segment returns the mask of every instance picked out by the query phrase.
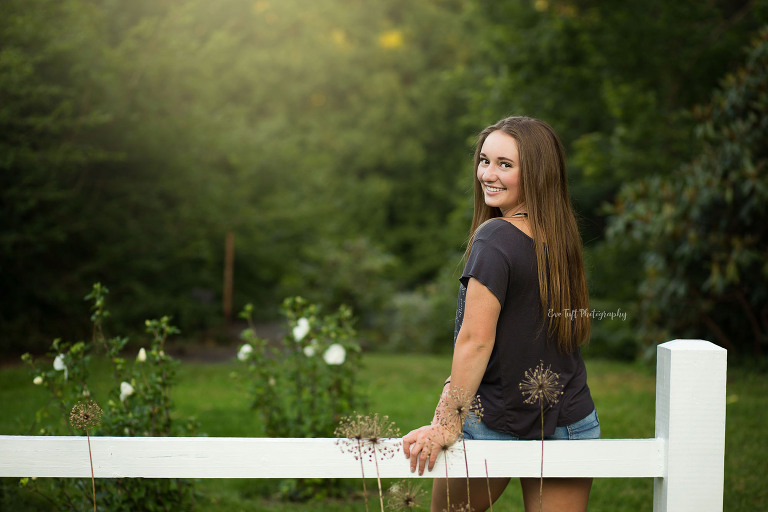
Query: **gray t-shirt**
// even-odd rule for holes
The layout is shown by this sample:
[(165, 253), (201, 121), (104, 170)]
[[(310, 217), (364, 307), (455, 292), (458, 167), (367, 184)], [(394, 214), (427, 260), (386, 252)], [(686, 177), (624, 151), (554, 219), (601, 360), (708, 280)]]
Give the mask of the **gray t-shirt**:
[(546, 321), (548, 316), (542, 310), (539, 292), (536, 256), (533, 240), (513, 225), (502, 219), (491, 219), (477, 230), (469, 257), (460, 280), (461, 285), (458, 298), (454, 344), (463, 320), (467, 285), (470, 278), (475, 278), (492, 292), (502, 305), (497, 325), (495, 344), (478, 392), (483, 408), (483, 422), (491, 429), (515, 435), (523, 439), (536, 439), (541, 437), (540, 403), (527, 404), (519, 385), (524, 380), (526, 370), (532, 370), (541, 362), (553, 372), (558, 374), (563, 393), (556, 404), (544, 403), (544, 435), (551, 435), (557, 426), (566, 426), (581, 420), (595, 409), (587, 383), (587, 375), (585, 365), (578, 349), (568, 354), (561, 352), (558, 348), (556, 339), (547, 335)]

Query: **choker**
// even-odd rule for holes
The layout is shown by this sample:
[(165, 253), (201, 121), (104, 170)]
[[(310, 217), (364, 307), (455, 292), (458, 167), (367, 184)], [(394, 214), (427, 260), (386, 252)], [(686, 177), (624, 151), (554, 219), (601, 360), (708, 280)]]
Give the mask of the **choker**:
[(522, 217), (526, 217), (529, 215), (525, 212), (518, 212), (508, 217), (504, 216), (504, 218)]

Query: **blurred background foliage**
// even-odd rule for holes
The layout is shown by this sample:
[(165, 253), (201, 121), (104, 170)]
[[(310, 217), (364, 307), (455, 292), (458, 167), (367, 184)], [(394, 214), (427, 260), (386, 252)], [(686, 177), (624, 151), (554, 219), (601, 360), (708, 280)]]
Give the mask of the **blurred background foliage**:
[(89, 331), (82, 297), (97, 280), (112, 289), (115, 329), (141, 328), (144, 319), (170, 314), (187, 339), (227, 339), (221, 310), (225, 236), (235, 233), (234, 310), (252, 301), (260, 321), (274, 320), (283, 297), (300, 294), (333, 310), (342, 302), (354, 308), (366, 349), (450, 351), (457, 277), (471, 212), (472, 135), (503, 116), (520, 113), (546, 119), (561, 135), (568, 152), (572, 195), (582, 223), (593, 306), (602, 311), (627, 311), (627, 320), (595, 320), (591, 353), (632, 360), (669, 337), (700, 336), (746, 354), (760, 354), (768, 340), (768, 251), (766, 241), (766, 70), (768, 1), (741, 0), (597, 2), (593, 0), (507, 1), (485, 0), (314, 0), (175, 0), (4, 0), (0, 14), (0, 351), (42, 350), (54, 337), (77, 338)]

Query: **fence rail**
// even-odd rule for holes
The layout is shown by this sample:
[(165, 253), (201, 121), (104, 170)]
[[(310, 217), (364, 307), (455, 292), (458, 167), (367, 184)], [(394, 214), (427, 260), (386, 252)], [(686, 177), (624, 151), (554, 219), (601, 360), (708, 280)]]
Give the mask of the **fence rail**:
[[(96, 437), (91, 439), (95, 476), (101, 478), (134, 477), (159, 478), (359, 478), (361, 474), (359, 462), (350, 454), (341, 452), (334, 439), (272, 438), (163, 438)], [(596, 440), (579, 442), (545, 441), (544, 466), (545, 476), (562, 477), (589, 475), (604, 477), (664, 477), (664, 442), (657, 439), (634, 440)], [(9, 436), (2, 439), (0, 476), (61, 477), (91, 477), (86, 437), (61, 437)], [(470, 476), (485, 477), (485, 464), (487, 460), (489, 476), (517, 476), (540, 477), (541, 443), (536, 441), (500, 444), (493, 441), (466, 441)], [(380, 477), (385, 478), (419, 477), (411, 474), (406, 459), (399, 453), (392, 458), (378, 461)], [(449, 476), (462, 477), (467, 475), (460, 443), (447, 453)], [(441, 455), (433, 473), (425, 472), (425, 477), (445, 476), (445, 464)], [(373, 461), (364, 460), (366, 474), (370, 476), (377, 474)], [(384, 440), (383, 444), (395, 444), (398, 440)]]
[[(654, 478), (654, 512), (687, 511), (722, 512), (725, 427), (726, 350), (702, 340), (674, 340), (659, 346), (657, 352), (656, 437), (652, 439), (607, 439), (572, 442), (548, 441), (544, 442), (544, 475), (550, 477), (631, 477)], [(272, 438), (207, 438), (93, 437), (91, 441), (95, 476), (99, 478), (135, 477), (153, 478), (360, 478), (360, 464), (350, 454), (341, 452), (334, 439)], [(91, 477), (86, 437), (24, 436), (0, 436), (0, 477)], [(537, 441), (466, 441), (470, 477), (481, 477), (491, 477), (538, 477), (541, 470), (541, 443)], [(438, 460), (435, 470), (419, 478), (445, 476), (445, 462), (449, 477), (466, 477), (464, 454), (458, 444)], [(418, 478), (400, 453), (379, 463), (379, 473), (382, 478)], [(372, 461), (364, 460), (366, 476), (376, 475), (376, 469)], [(392, 445), (400, 441), (392, 439), (382, 441)]]

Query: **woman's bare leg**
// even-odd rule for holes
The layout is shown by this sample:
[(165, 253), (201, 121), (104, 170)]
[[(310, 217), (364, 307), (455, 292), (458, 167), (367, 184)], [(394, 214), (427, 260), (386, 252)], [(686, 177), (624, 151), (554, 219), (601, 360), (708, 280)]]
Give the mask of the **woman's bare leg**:
[[(545, 478), (543, 482), (542, 507), (542, 512), (586, 512), (592, 483), (592, 478)], [(536, 478), (520, 478), (526, 512), (535, 512), (539, 510), (539, 498), (540, 480)]]
[[(467, 480), (462, 478), (452, 478), (447, 480), (443, 478), (436, 478), (433, 482), (431, 512), (442, 512), (447, 509), (446, 492), (446, 481), (449, 486), (451, 507), (467, 503)], [(471, 478), (469, 487), (471, 500), (472, 512), (479, 512), (487, 510), (490, 506), (488, 490), (490, 484), (491, 497), (494, 502), (500, 497), (510, 480), (509, 478), (491, 478), (487, 480), (483, 478)]]

